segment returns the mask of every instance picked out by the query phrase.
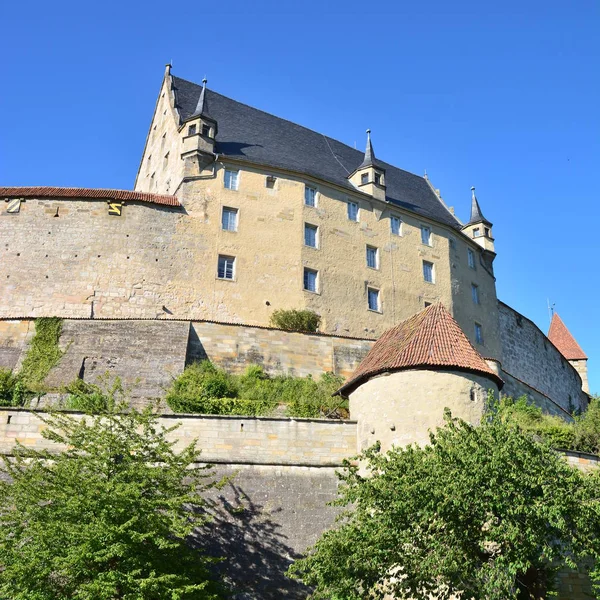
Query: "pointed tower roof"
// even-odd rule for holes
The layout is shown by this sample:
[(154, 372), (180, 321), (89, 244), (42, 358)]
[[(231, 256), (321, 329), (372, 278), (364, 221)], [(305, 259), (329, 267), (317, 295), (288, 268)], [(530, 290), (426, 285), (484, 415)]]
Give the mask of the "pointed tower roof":
[(198, 101), (195, 109), (191, 116), (187, 120), (200, 116), (211, 118), (208, 112), (208, 106), (206, 98), (206, 88), (207, 80), (205, 77), (202, 81), (202, 87)]
[(357, 169), (361, 169), (367, 167), (372, 166), (376, 167), (381, 170), (385, 171), (385, 169), (380, 165), (376, 159), (372, 144), (370, 135), (371, 131), (370, 129), (366, 129), (367, 137), (367, 143), (364, 158), (362, 162)]
[(469, 222), (465, 225), (470, 225), (478, 223), (483, 223), (492, 226), (492, 223), (486, 219), (483, 215), (477, 199), (475, 193), (475, 187), (471, 187), (472, 194), (471, 213)]
[(374, 376), (385, 372), (419, 368), (430, 369), (460, 370), (486, 376), (502, 387), (504, 382), (489, 366), (480, 354), (473, 346), (455, 320), (441, 303), (437, 303), (414, 315), (393, 328), (386, 331), (377, 341), (353, 374), (337, 393), (345, 395), (351, 392), (363, 382)]
[(554, 312), (548, 334), (549, 339), (567, 360), (580, 360), (588, 358), (557, 313)]

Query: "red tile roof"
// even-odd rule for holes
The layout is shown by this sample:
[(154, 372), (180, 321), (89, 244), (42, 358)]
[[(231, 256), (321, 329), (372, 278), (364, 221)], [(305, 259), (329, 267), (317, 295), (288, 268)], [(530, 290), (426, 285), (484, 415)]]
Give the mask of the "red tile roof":
[(125, 201), (137, 201), (155, 204), (177, 207), (182, 206), (175, 196), (163, 195), (132, 191), (108, 189), (74, 188), (52, 187), (45, 187), (0, 187), (0, 198), (51, 198), (55, 199), (80, 198)]
[(579, 360), (588, 358), (567, 328), (557, 313), (554, 312), (548, 334), (549, 339), (567, 360)]
[(365, 380), (375, 375), (385, 372), (419, 368), (443, 368), (449, 370), (462, 370), (486, 376), (502, 386), (504, 381), (493, 371), (467, 338), (458, 324), (442, 304), (438, 303), (427, 308), (385, 332), (378, 340), (350, 378), (338, 392), (346, 396)]

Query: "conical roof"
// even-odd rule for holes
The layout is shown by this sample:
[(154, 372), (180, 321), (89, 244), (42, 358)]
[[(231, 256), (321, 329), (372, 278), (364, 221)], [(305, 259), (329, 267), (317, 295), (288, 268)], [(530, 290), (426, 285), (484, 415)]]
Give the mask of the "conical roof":
[(350, 378), (337, 392), (345, 396), (372, 376), (385, 372), (419, 368), (433, 369), (460, 370), (486, 376), (502, 387), (503, 381), (490, 367), (468, 339), (458, 324), (441, 303), (437, 303), (414, 315), (393, 328), (386, 331), (377, 341)]
[(370, 133), (371, 133), (370, 129), (367, 129), (367, 143), (364, 157), (362, 162), (357, 169), (361, 169), (367, 167), (372, 166), (376, 167), (381, 170), (385, 170), (378, 162), (376, 159), (371, 140)]
[(492, 223), (486, 219), (483, 215), (477, 199), (475, 193), (475, 188), (471, 187), (472, 195), (471, 212), (470, 219), (467, 225), (470, 225), (478, 223), (483, 223), (489, 225), (491, 228)]
[(206, 88), (207, 80), (205, 77), (202, 81), (203, 86), (202, 86), (199, 98), (194, 111), (188, 119), (194, 118), (199, 116), (207, 118), (213, 120), (209, 113), (208, 107), (208, 103), (206, 97)]
[(557, 313), (554, 312), (548, 334), (549, 339), (567, 360), (580, 360), (588, 358)]

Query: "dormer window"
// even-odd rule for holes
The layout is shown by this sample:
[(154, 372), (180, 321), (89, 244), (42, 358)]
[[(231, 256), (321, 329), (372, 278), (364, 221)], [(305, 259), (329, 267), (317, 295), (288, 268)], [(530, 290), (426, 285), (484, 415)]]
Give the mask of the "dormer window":
[(202, 135), (205, 136), (210, 137), (211, 131), (211, 129), (209, 125), (203, 124), (202, 127)]
[(368, 173), (365, 173), (361, 175), (361, 184), (363, 185), (368, 183), (369, 181), (368, 177)]
[(193, 124), (188, 127), (188, 136), (195, 135), (197, 130), (197, 125), (195, 124)]
[(375, 184), (380, 185), (381, 185), (381, 174), (379, 173), (375, 173), (374, 178), (375, 176)]

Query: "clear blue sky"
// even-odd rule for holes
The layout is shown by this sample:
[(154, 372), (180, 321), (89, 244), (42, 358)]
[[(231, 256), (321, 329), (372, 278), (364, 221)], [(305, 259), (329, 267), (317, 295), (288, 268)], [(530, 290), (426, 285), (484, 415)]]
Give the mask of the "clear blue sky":
[(475, 185), (484, 214), (495, 224), (497, 296), (536, 322), (545, 332), (548, 327), (548, 297), (588, 355), (592, 392), (600, 392), (600, 321), (597, 310), (599, 296), (600, 154), (600, 5), (597, 0), (474, 2), (390, 2), (243, 1), (184, 3), (142, 1), (56, 2), (3, 2), (0, 12), (3, 27), (0, 108), (0, 183), (4, 185), (45, 185), (132, 188), (166, 61), (174, 61), (173, 74), (199, 82), (205, 74), (214, 90), (362, 148), (367, 126), (372, 129), (375, 152), (383, 159), (415, 173), (427, 173), (462, 219), (468, 218), (471, 185)]

